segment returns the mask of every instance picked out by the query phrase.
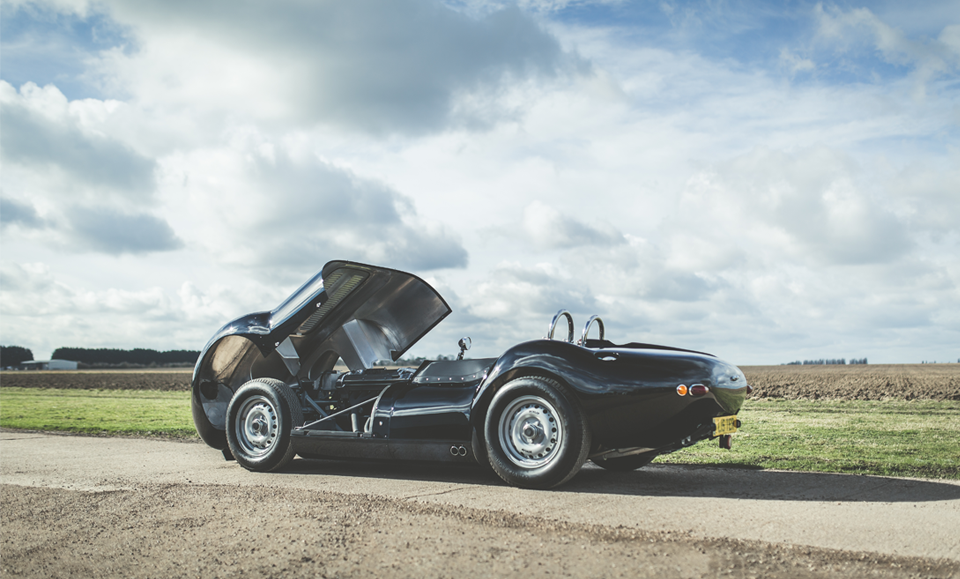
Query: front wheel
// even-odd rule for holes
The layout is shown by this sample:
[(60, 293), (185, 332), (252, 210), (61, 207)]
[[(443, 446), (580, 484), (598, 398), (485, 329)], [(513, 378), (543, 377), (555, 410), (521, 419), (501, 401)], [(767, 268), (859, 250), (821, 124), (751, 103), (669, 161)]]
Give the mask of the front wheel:
[(524, 377), (510, 381), (494, 396), (486, 417), (484, 431), (490, 466), (503, 480), (514, 486), (542, 489), (552, 488), (567, 481), (579, 471), (586, 459), (590, 446), (590, 434), (579, 403), (555, 381), (539, 377)]
[(249, 470), (263, 472), (280, 469), (291, 461), (294, 455), (291, 434), (293, 427), (303, 424), (303, 414), (296, 394), (282, 381), (269, 378), (258, 378), (245, 383), (233, 396), (227, 408), (226, 436), (229, 449), (240, 465)]

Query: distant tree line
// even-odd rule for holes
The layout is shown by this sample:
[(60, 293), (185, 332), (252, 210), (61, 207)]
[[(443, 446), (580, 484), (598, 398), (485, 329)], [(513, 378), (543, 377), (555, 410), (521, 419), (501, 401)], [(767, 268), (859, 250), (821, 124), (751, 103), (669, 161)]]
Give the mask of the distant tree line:
[(136, 367), (159, 366), (193, 366), (200, 355), (200, 351), (177, 350), (160, 352), (155, 350), (137, 348), (130, 350), (99, 348), (101, 349), (73, 348), (61, 348), (55, 350), (51, 357), (55, 359), (75, 361), (86, 366), (95, 367)]
[(0, 367), (10, 367), (17, 366), (26, 361), (32, 361), (34, 358), (32, 351), (26, 348), (19, 346), (0, 346)]
[(845, 358), (835, 359), (821, 359), (813, 360), (795, 361), (783, 365), (844, 365), (848, 364), (853, 365), (865, 365), (869, 363), (865, 356), (864, 358), (852, 359), (848, 362)]

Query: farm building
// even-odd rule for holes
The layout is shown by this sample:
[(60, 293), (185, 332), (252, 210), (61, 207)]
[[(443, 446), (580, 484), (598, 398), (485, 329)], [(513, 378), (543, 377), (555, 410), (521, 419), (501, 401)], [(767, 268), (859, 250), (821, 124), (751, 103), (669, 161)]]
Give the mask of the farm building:
[(78, 366), (78, 363), (74, 361), (60, 360), (55, 359), (46, 361), (41, 360), (27, 361), (21, 363), (21, 367), (28, 370), (77, 370)]

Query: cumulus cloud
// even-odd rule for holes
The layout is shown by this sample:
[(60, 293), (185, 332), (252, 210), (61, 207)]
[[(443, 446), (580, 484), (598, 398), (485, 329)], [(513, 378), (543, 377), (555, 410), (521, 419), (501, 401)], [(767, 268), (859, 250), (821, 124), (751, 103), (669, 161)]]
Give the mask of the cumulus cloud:
[(851, 36), (850, 32), (859, 32), (868, 38), (889, 58), (898, 58), (911, 51), (909, 43), (902, 32), (885, 23), (867, 8), (861, 8), (845, 11), (835, 6), (818, 4), (815, 9), (815, 13), (818, 19), (819, 33), (825, 37), (838, 40), (844, 39), (848, 42), (854, 42), (865, 39), (862, 37)]
[[(705, 348), (707, 344), (716, 343), (710, 333), (716, 326), (715, 322), (703, 323), (721, 311), (729, 318), (744, 310), (743, 300), (722, 283), (666, 265), (665, 256), (650, 244), (638, 239), (631, 239), (626, 243), (598, 250), (582, 249), (567, 249), (555, 260), (538, 262), (530, 260), (504, 262), (485, 272), (462, 298), (468, 316), (461, 320), (456, 310), (451, 319), (467, 326), (480, 355), (493, 355), (517, 343), (543, 337), (553, 315), (561, 308), (571, 312), (575, 323), (574, 336), (578, 339), (589, 316), (599, 314), (604, 321), (607, 337), (618, 343), (650, 341)], [(566, 326), (561, 324), (554, 337), (566, 338)]]
[(148, 213), (137, 212), (129, 213), (109, 207), (66, 205), (41, 217), (32, 206), (0, 197), (0, 230), (14, 226), (19, 227), (20, 233), (54, 250), (75, 253), (91, 252), (112, 255), (139, 254), (180, 249), (184, 244), (166, 221)]
[[(463, 334), (473, 336), (475, 342), (486, 355), (497, 350), (501, 351), (520, 342), (542, 338), (553, 315), (562, 307), (583, 318), (585, 312), (594, 313), (595, 301), (585, 280), (549, 263), (531, 263), (511, 261), (501, 263), (488, 272), (462, 296), (466, 316), (461, 317), (454, 311), (455, 318), (469, 323)], [(555, 337), (566, 337), (566, 326), (555, 332)]]
[(118, 255), (173, 250), (182, 247), (182, 243), (166, 221), (147, 209), (155, 203), (156, 183), (154, 177), (155, 161), (137, 152), (123, 141), (103, 133), (96, 126), (97, 109), (109, 104), (102, 101), (71, 102), (54, 86), (39, 87), (27, 82), (19, 91), (0, 80), (0, 119), (3, 129), (0, 139), (0, 155), (4, 168), (4, 194), (1, 217), (7, 234), (12, 235), (7, 226), (17, 224), (19, 237), (70, 252), (90, 251)]
[(592, 293), (600, 300), (610, 301), (625, 300), (640, 300), (652, 303), (675, 302), (692, 302), (707, 299), (716, 286), (707, 276), (687, 264), (674, 264), (669, 250), (645, 239), (628, 235), (625, 244), (601, 250), (589, 249), (578, 249), (570, 252), (564, 257), (569, 269), (576, 272), (576, 276), (589, 281)]
[(801, 57), (786, 48), (782, 48), (779, 57), (781, 66), (788, 70), (792, 75), (801, 72), (808, 72), (813, 70), (817, 67), (811, 59)]
[(364, 178), (308, 154), (292, 154), (285, 147), (254, 141), (240, 141), (233, 146), (166, 160), (164, 167), (164, 192), (194, 210), (191, 214), (178, 217), (182, 230), (222, 260), (247, 267), (282, 268), (292, 265), (310, 270), (327, 259), (344, 258), (418, 270), (465, 267), (468, 255), (457, 236), (445, 225), (420, 219), (411, 200), (378, 181)]
[(714, 239), (731, 238), (786, 259), (810, 263), (855, 264), (879, 263), (895, 261), (911, 249), (912, 243), (901, 221), (887, 206), (879, 192), (866, 189), (862, 186), (861, 170), (853, 160), (841, 152), (824, 147), (816, 147), (793, 153), (760, 148), (716, 167), (715, 171), (702, 172), (690, 180), (681, 200), (685, 215), (698, 215), (711, 221), (698, 223), (697, 231), (706, 232)]
[(594, 227), (562, 213), (555, 208), (540, 201), (535, 201), (526, 207), (523, 213), (522, 224), (523, 230), (529, 240), (537, 247), (543, 249), (559, 249), (583, 246), (612, 245), (624, 242), (623, 236), (608, 226), (604, 228)]
[[(230, 286), (212, 286), (204, 292), (186, 282), (178, 291), (170, 292), (158, 286), (147, 286), (133, 291), (106, 286), (91, 290), (70, 283), (61, 278), (62, 274), (44, 263), (0, 264), (0, 313), (3, 317), (3, 338), (5, 343), (29, 343), (38, 357), (60, 346), (101, 347), (150, 347), (159, 349), (199, 348), (224, 321), (255, 309), (248, 296), (257, 294), (256, 287), (242, 281)], [(35, 333), (38, 326), (47, 329), (41, 335)], [(265, 310), (267, 304), (259, 303), (255, 306)]]
[(148, 213), (119, 211), (111, 207), (70, 204), (61, 206), (41, 217), (31, 204), (8, 199), (0, 199), (0, 219), (8, 241), (16, 239), (44, 245), (56, 250), (72, 253), (94, 252), (112, 255), (139, 254), (176, 250), (183, 247), (183, 243), (165, 220)]
[(956, 55), (960, 56), (960, 24), (953, 24), (945, 27), (939, 36), (938, 39), (948, 50)]
[(954, 73), (960, 66), (960, 44), (958, 40), (960, 25), (951, 23), (943, 28), (938, 38), (919, 40), (908, 37), (902, 30), (885, 22), (868, 8), (858, 8), (846, 11), (835, 6), (818, 4), (815, 9), (819, 37), (844, 53), (861, 50), (865, 47), (880, 54), (888, 64), (912, 67), (915, 71), (917, 81), (922, 84), (946, 74)]
[[(486, 297), (512, 315), (543, 300), (539, 314), (569, 302), (579, 306), (578, 318), (600, 312), (614, 341), (644, 340), (749, 356), (770, 347), (769, 341), (822, 351), (887, 340), (898, 331), (911, 332), (923, 327), (944, 326), (944, 313), (939, 306), (960, 288), (956, 256), (958, 210), (954, 169), (930, 164), (879, 170), (883, 160), (876, 160), (867, 167), (839, 149), (822, 146), (789, 151), (759, 148), (704, 168), (689, 179), (675, 208), (647, 238), (625, 233), (622, 243), (606, 246), (579, 245), (552, 251), (562, 273), (551, 280), (533, 279), (503, 302)], [(592, 301), (585, 304), (545, 290), (550, 286), (565, 287), (580, 283)], [(495, 287), (500, 278), (512, 281), (499, 267), (484, 278), (484, 288)], [(876, 340), (861, 338), (864, 331), (878, 332)], [(830, 342), (817, 342), (829, 334)]]
[(0, 197), (0, 224), (4, 227), (15, 225), (25, 228), (35, 229), (44, 225), (44, 221), (38, 214), (32, 205), (14, 200)]
[(129, 214), (102, 207), (75, 207), (65, 216), (74, 241), (91, 250), (110, 254), (137, 253), (174, 250), (181, 248), (183, 244), (166, 221), (149, 214), (141, 213)]
[(952, 234), (958, 235), (960, 219), (960, 197), (957, 184), (960, 183), (960, 151), (953, 151), (940, 162), (929, 159), (918, 160), (889, 175), (885, 182), (884, 187), (892, 208), (908, 226), (910, 231), (916, 235), (938, 240), (943, 240)]
[(87, 64), (98, 57), (99, 51), (130, 44), (125, 32), (108, 16), (98, 11), (96, 6), (80, 6), (57, 2), (39, 3), (12, 0), (0, 4), (0, 43), (3, 55), (3, 78), (16, 87), (31, 82), (41, 85), (54, 84), (72, 98), (101, 96), (98, 87), (90, 83), (87, 74)]
[(0, 139), (0, 150), (5, 168), (16, 166), (27, 169), (47, 183), (40, 185), (49, 194), (63, 196), (86, 190), (101, 195), (118, 193), (128, 198), (149, 197), (154, 191), (153, 171), (155, 162), (138, 153), (124, 143), (84, 127), (81, 119), (72, 111), (65, 96), (54, 85), (41, 88), (31, 83), (24, 84), (19, 93), (6, 82), (0, 81), (0, 119), (3, 129)]
[(129, 96), (146, 107), (187, 108), (219, 116), (227, 104), (233, 115), (264, 122), (326, 125), (376, 133), (423, 133), (458, 125), (487, 124), (495, 120), (483, 106), (465, 106), (464, 96), (486, 94), (490, 102), (505, 84), (528, 78), (548, 78), (583, 65), (564, 52), (555, 38), (541, 29), (533, 19), (513, 5), (476, 18), (454, 11), (437, 1), (406, 0), (268, 4), (219, 2), (112, 1), (101, 5), (121, 25), (128, 26), (137, 42), (137, 50), (114, 49), (103, 51), (94, 69), (105, 91)]

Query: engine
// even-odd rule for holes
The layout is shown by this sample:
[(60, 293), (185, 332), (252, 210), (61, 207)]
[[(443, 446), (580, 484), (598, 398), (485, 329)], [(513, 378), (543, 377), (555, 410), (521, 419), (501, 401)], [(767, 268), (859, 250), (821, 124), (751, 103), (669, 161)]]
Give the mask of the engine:
[(352, 432), (371, 432), (370, 419), (372, 410), (377, 399), (386, 388), (399, 383), (409, 383), (417, 369), (411, 368), (373, 368), (350, 372), (328, 371), (315, 380), (302, 381), (294, 389), (300, 397), (307, 424), (314, 423), (312, 429)]

